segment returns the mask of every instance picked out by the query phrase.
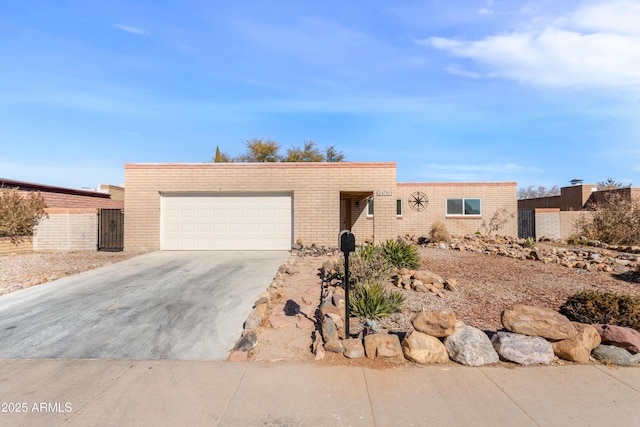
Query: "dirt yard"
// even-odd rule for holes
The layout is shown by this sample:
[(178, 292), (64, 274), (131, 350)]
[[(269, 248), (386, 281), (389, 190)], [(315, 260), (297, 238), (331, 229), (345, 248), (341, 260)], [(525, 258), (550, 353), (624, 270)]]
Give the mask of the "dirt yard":
[(37, 285), (78, 273), (125, 260), (136, 255), (134, 254), (119, 252), (57, 252), (55, 253), (37, 253), (6, 255), (0, 255), (0, 295)]

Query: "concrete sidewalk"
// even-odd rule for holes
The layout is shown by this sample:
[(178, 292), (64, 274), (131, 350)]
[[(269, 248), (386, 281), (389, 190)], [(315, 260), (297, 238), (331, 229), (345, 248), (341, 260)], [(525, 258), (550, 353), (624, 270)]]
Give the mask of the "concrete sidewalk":
[(308, 364), (277, 364), (213, 362), (97, 360), (0, 360), (0, 426), (137, 426), (159, 425), (176, 426), (395, 426), (424, 425), (447, 426), (584, 426), (590, 425), (625, 426), (640, 425), (640, 369), (599, 366), (527, 367), (516, 368), (496, 367), (471, 368), (453, 364), (442, 366), (406, 366), (383, 370)]

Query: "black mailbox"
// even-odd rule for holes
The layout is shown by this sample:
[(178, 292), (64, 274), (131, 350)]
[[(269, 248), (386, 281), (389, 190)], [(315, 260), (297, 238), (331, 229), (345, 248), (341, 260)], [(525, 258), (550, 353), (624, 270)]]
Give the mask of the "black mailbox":
[(342, 230), (339, 235), (339, 248), (341, 252), (346, 253), (350, 252), (354, 252), (356, 248), (355, 240), (355, 236), (348, 230)]

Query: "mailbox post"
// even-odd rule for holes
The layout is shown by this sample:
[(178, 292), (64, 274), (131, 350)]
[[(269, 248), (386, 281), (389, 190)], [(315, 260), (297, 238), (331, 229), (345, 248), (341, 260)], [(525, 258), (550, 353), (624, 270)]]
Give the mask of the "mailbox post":
[(355, 237), (349, 230), (342, 230), (339, 235), (339, 245), (340, 251), (344, 253), (345, 273), (344, 281), (345, 299), (345, 339), (350, 339), (350, 333), (349, 329), (350, 325), (349, 288), (349, 254), (355, 251)]

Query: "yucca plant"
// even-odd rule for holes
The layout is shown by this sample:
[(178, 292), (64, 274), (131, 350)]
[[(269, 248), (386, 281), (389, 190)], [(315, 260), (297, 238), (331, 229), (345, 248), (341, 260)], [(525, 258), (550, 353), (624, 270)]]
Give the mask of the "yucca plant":
[(416, 248), (410, 243), (400, 239), (395, 240), (388, 240), (380, 245), (381, 246), (389, 263), (398, 268), (416, 269), (420, 267), (420, 258)]
[(356, 286), (350, 301), (350, 309), (351, 313), (357, 316), (362, 316), (368, 319), (374, 320), (388, 316), (401, 311), (404, 300), (404, 295), (397, 291), (388, 291), (381, 282), (366, 282)]

